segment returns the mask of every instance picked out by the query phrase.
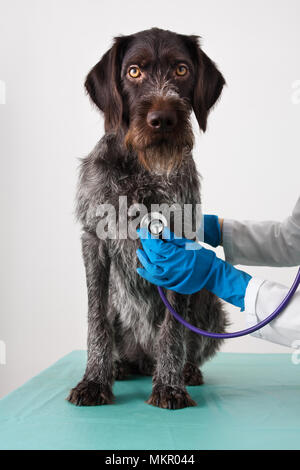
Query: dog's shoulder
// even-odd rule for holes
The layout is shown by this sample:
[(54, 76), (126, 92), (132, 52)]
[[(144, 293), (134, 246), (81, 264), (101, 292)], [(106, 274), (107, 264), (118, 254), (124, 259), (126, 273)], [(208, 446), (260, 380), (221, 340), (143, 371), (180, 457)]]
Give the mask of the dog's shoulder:
[(103, 170), (108, 164), (111, 166), (111, 162), (119, 156), (120, 152), (120, 146), (116, 134), (112, 132), (103, 135), (101, 139), (97, 143), (91, 152), (85, 157), (81, 159), (81, 165), (80, 167), (81, 173), (93, 169), (94, 171), (98, 168)]
[(88, 192), (108, 182), (108, 177), (112, 170), (114, 160), (116, 160), (120, 152), (117, 140), (115, 134), (111, 133), (107, 133), (101, 138), (90, 153), (85, 157), (80, 159), (79, 176), (78, 184), (81, 189), (85, 188)]
[(95, 211), (98, 205), (108, 202), (110, 195), (115, 173), (118, 167), (117, 163), (122, 155), (122, 149), (115, 133), (111, 132), (103, 135), (90, 153), (85, 157), (80, 159), (79, 174), (76, 197), (76, 215), (78, 220), (85, 225), (90, 217)]

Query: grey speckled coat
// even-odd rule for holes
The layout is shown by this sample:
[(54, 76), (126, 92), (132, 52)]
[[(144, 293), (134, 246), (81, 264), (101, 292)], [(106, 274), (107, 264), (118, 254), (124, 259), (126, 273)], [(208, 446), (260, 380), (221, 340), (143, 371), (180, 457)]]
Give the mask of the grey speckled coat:
[[(141, 243), (137, 240), (101, 240), (96, 236), (97, 216), (97, 208), (100, 203), (111, 203), (118, 209), (118, 198), (125, 195), (128, 199), (128, 206), (135, 202), (144, 203), (149, 210), (152, 203), (188, 203), (195, 204), (200, 202), (200, 183), (191, 153), (180, 167), (169, 176), (150, 173), (140, 165), (135, 155), (124, 148), (121, 137), (113, 132), (108, 132), (102, 138), (91, 153), (82, 160), (77, 198), (77, 215), (83, 227), (82, 248), (86, 272), (88, 295), (88, 358), (86, 371), (82, 380), (71, 392), (68, 399), (78, 405), (93, 405), (113, 402), (112, 386), (114, 379), (123, 379), (130, 373), (153, 375), (153, 391), (148, 403), (167, 408), (178, 408), (195, 404), (185, 389), (185, 385), (201, 385), (202, 376), (198, 366), (214, 355), (221, 344), (220, 340), (202, 337), (183, 327), (166, 311), (155, 286), (142, 279), (136, 272), (137, 262), (136, 250)], [(203, 290), (193, 295), (182, 295), (168, 291), (168, 298), (183, 317), (198, 327), (215, 332), (225, 332), (226, 320), (219, 299), (209, 292)]]

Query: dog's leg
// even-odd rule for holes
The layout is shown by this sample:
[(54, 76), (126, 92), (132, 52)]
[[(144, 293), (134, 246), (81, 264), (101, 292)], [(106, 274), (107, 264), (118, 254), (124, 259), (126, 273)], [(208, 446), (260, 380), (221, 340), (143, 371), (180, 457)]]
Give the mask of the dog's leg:
[(92, 234), (85, 232), (82, 237), (82, 251), (86, 272), (86, 276), (88, 295), (88, 359), (85, 373), (82, 379), (75, 388), (72, 389), (67, 399), (73, 404), (83, 406), (109, 404), (113, 402), (112, 384), (113, 382), (113, 335), (111, 327), (107, 318), (107, 304), (108, 292), (109, 270), (110, 263), (105, 243)]
[[(147, 403), (163, 408), (173, 409), (177, 409), (196, 405), (189, 395), (185, 388), (184, 379), (184, 366), (186, 362), (185, 329), (167, 310), (164, 321), (161, 326), (157, 347), (157, 363), (155, 372), (153, 378), (153, 388), (152, 393)], [(188, 297), (174, 293), (169, 291), (167, 295), (171, 303), (176, 309), (182, 313), (187, 312), (188, 301)]]
[[(213, 332), (224, 333), (227, 325), (225, 314), (223, 310), (221, 301), (215, 296), (204, 289), (190, 296), (189, 313), (189, 322), (199, 328)], [(204, 362), (215, 354), (222, 344), (222, 340), (215, 338), (208, 338), (196, 334), (191, 331), (187, 330), (187, 361), (184, 368), (185, 385), (202, 385), (204, 382), (202, 374), (199, 368)]]
[(183, 373), (184, 377), (184, 381), (185, 385), (190, 386), (194, 386), (203, 385), (204, 382), (202, 373), (198, 366), (193, 362), (186, 362)]
[[(188, 330), (186, 331), (187, 337), (187, 342), (186, 340), (187, 348), (186, 361), (183, 372), (185, 385), (190, 386), (194, 386), (203, 385), (204, 381), (202, 373), (198, 366), (200, 352), (203, 348), (203, 338), (193, 332)], [(189, 314), (194, 305), (192, 295), (190, 298)], [(193, 321), (194, 315), (192, 320), (189, 315), (188, 322), (195, 324)], [(201, 312), (197, 312), (200, 317)]]

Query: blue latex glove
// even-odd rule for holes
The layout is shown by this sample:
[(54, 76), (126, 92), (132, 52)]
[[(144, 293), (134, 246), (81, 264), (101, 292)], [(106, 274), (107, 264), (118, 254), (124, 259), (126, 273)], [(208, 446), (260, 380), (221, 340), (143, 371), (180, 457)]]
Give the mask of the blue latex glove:
[(221, 230), (218, 216), (214, 215), (204, 215), (204, 242), (214, 247), (216, 247), (220, 245), (221, 241)]
[(193, 241), (183, 238), (178, 238), (168, 229), (164, 229), (163, 235), (164, 240), (152, 238), (149, 232), (144, 229), (137, 229), (144, 250), (138, 249), (136, 254), (144, 268), (137, 268), (137, 272), (145, 279), (152, 283), (183, 294), (192, 294), (204, 288), (226, 301), (239, 307), (244, 311), (244, 299), (247, 286), (251, 278), (250, 275), (233, 267), (232, 265), (218, 258), (214, 252), (205, 248)]

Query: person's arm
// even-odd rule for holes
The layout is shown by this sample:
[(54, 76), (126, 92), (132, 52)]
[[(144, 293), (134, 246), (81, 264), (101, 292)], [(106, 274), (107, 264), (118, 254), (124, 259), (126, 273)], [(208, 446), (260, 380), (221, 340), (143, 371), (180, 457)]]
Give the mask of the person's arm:
[(287, 266), (296, 266), (300, 265), (300, 197), (291, 216), (286, 219), (282, 222), (266, 221), (261, 222), (245, 221), (237, 221), (229, 219), (224, 219), (222, 229), (222, 244), (224, 249), (226, 261), (233, 264), (282, 267)]
[[(289, 289), (281, 284), (260, 279), (253, 277), (250, 281), (247, 287), (245, 297), (245, 312), (247, 327), (253, 326), (267, 317), (275, 310), (287, 294)], [(300, 291), (297, 291), (283, 312), (273, 321), (261, 329), (253, 333), (253, 336), (275, 343), (290, 347), (296, 347), (294, 342), (300, 339)]]
[[(198, 249), (188, 249), (196, 247), (194, 242), (181, 238), (176, 238), (173, 233), (165, 229), (166, 240), (152, 239), (149, 233), (138, 230), (144, 250), (138, 249), (137, 254), (143, 268), (137, 268), (137, 272), (146, 280), (159, 286), (184, 294), (191, 294), (204, 288), (226, 301), (245, 310), (246, 319), (249, 327), (255, 325), (268, 316), (276, 309), (288, 292), (288, 288), (278, 284), (252, 277), (247, 273), (237, 269), (229, 263), (218, 258), (214, 252), (198, 245)], [(269, 341), (292, 347), (295, 340), (300, 338), (300, 290), (295, 295), (281, 315), (254, 335)]]

